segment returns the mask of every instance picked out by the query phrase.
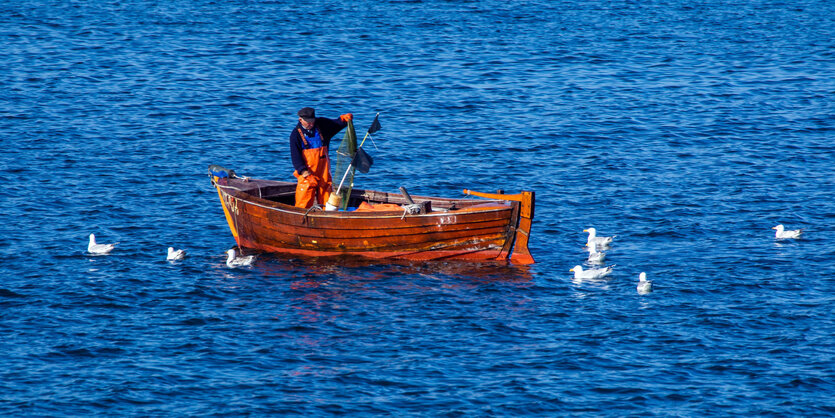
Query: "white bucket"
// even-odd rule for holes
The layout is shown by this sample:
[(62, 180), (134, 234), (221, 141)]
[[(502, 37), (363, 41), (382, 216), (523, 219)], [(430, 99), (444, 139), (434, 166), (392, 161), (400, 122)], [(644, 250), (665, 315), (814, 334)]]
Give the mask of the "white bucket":
[(340, 196), (334, 193), (335, 194), (331, 194), (327, 202), (326, 201), (325, 210), (328, 211), (337, 211), (339, 206), (341, 202)]

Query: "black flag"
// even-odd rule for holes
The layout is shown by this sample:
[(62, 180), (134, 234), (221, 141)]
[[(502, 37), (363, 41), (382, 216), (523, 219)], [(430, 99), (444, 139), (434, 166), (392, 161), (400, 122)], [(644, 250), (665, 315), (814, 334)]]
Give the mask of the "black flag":
[(373, 158), (368, 154), (360, 147), (359, 147), (352, 161), (352, 165), (357, 168), (360, 172), (364, 173), (368, 173), (370, 168), (373, 163)]
[(381, 126), (378, 119), (379, 114), (375, 115), (375, 118), (372, 123), (370, 129), (369, 127), (367, 133), (374, 133), (381, 129)]

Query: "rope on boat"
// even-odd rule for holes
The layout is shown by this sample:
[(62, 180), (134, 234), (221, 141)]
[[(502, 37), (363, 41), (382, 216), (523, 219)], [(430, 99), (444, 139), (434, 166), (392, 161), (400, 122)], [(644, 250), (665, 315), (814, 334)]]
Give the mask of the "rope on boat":
[(401, 220), (404, 220), (407, 214), (410, 215), (420, 214), (423, 207), (419, 204), (406, 204), (408, 205), (404, 205), (400, 206), (404, 209), (404, 212), (402, 216), (401, 215)]
[(321, 206), (320, 206), (316, 203), (314, 203), (310, 208), (309, 207), (305, 213), (304, 212), (302, 223), (306, 223), (308, 219), (308, 215), (311, 211), (316, 212), (324, 211), (323, 210)]

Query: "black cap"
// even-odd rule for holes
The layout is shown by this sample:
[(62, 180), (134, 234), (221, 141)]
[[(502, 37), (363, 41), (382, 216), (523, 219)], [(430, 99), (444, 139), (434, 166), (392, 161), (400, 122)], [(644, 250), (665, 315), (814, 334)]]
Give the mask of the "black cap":
[(298, 111), (298, 116), (306, 120), (314, 120), (315, 118), (315, 111), (313, 108), (309, 107), (305, 107)]

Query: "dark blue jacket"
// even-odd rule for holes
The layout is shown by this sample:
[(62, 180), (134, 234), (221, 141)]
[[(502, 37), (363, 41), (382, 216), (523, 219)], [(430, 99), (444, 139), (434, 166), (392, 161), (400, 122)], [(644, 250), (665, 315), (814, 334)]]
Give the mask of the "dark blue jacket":
[[(315, 148), (314, 144), (308, 143), (306, 147), (299, 133), (300, 128), (308, 137), (313, 136), (313, 132), (305, 130), (299, 122), (292, 131), (289, 138), (292, 163), (295, 170), (299, 173), (308, 168), (303, 155), (303, 149)], [(339, 119), (333, 119), (317, 117), (315, 120), (313, 129), (319, 131), (322, 141), (322, 146), (329, 146), (332, 137), (347, 126), (347, 123)]]

